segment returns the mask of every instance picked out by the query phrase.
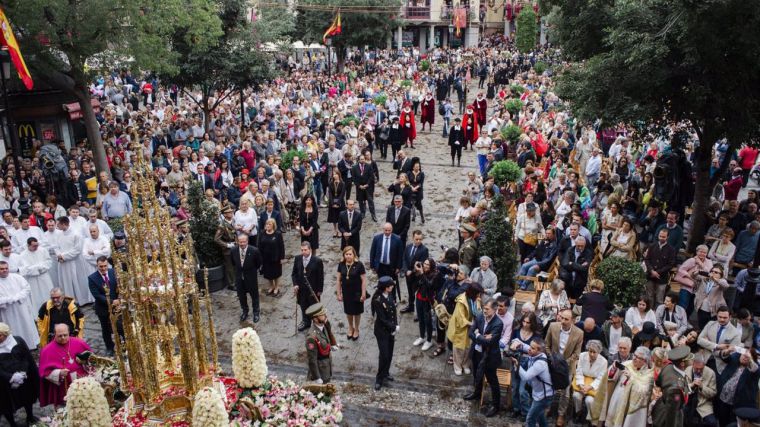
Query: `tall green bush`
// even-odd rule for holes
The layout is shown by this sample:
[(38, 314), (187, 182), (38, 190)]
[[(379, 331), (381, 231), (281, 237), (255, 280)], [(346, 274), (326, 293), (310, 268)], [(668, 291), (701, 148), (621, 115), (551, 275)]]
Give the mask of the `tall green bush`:
[(198, 261), (201, 267), (215, 267), (223, 264), (223, 256), (221, 248), (216, 244), (214, 240), (220, 219), (220, 211), (216, 204), (205, 199), (203, 185), (197, 181), (192, 181), (190, 184), (187, 197), (191, 215), (190, 222), (190, 229)]
[(307, 154), (303, 152), (293, 149), (291, 149), (283, 154), (281, 157), (281, 162), (280, 169), (284, 171), (292, 166), (293, 158), (298, 155), (300, 160), (303, 160)]
[(510, 287), (514, 289), (514, 277), (518, 263), (517, 251), (514, 242), (512, 223), (507, 219), (506, 207), (502, 196), (497, 196), (493, 201), (485, 221), (481, 229), (482, 233), (482, 239), (479, 248), (479, 255), (485, 255), (491, 258), (493, 262), (492, 267), (498, 279), (498, 289), (503, 291)]
[(505, 101), (504, 107), (510, 114), (515, 121), (518, 116), (520, 111), (522, 110), (523, 104), (521, 100), (516, 98), (512, 98)]
[(501, 188), (505, 187), (508, 184), (518, 181), (522, 175), (522, 170), (517, 163), (511, 160), (503, 160), (495, 163), (489, 172), (489, 175), (494, 177), (495, 184)]
[(516, 144), (519, 140), (523, 132), (519, 126), (515, 125), (508, 125), (500, 130), (502, 138), (512, 144)]
[(538, 35), (537, 16), (531, 7), (524, 7), (517, 17), (516, 42), (517, 49), (525, 54), (535, 49), (538, 39)]
[(545, 72), (548, 67), (546, 63), (542, 61), (537, 61), (534, 66), (534, 70), (537, 74), (541, 75)]
[(595, 277), (603, 281), (604, 285), (604, 292), (610, 299), (613, 303), (623, 307), (627, 307), (635, 304), (638, 298), (644, 291), (646, 280), (645, 274), (639, 263), (620, 257), (608, 257), (600, 262), (595, 271)]

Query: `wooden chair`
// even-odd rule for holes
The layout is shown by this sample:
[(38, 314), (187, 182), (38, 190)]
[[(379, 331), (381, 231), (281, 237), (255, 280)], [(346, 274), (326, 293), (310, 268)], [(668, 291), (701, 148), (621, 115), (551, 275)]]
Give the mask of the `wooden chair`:
[(515, 301), (523, 303), (528, 302), (537, 303), (543, 290), (548, 289), (552, 281), (557, 277), (559, 270), (559, 258), (557, 257), (550, 268), (548, 272), (542, 272), (535, 276), (518, 276), (514, 279), (517, 281), (530, 281), (533, 285), (533, 290), (525, 290), (517, 289), (515, 292)]
[(678, 293), (679, 292), (681, 287), (680, 283), (674, 280), (675, 276), (677, 272), (677, 268), (675, 267), (670, 270), (669, 275), (668, 285), (669, 285), (670, 292)]
[[(497, 378), (499, 383), (499, 387), (502, 392), (502, 396), (506, 395), (507, 399), (507, 409), (511, 407), (511, 371), (508, 369), (503, 369), (499, 368), (496, 372)], [(484, 378), (483, 385), (481, 392), (480, 406), (482, 407), (483, 405), (485, 393), (484, 393), (488, 386), (487, 379)]]

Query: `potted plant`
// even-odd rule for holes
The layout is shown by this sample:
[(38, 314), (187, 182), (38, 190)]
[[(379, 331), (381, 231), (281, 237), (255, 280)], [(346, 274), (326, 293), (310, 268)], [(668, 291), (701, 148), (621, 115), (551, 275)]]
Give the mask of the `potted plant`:
[(225, 279), (223, 252), (215, 241), (215, 236), (220, 220), (220, 212), (217, 205), (205, 199), (202, 185), (197, 180), (190, 183), (187, 196), (191, 214), (190, 223), (190, 228), (197, 260), (200, 267), (196, 274), (196, 281), (202, 289), (205, 285), (204, 280), (204, 269), (208, 269), (208, 284), (210, 292), (215, 292), (226, 288)]
[(383, 93), (382, 93), (378, 95), (373, 99), (373, 103), (376, 105), (385, 105), (385, 104), (387, 100), (387, 95)]
[(292, 166), (293, 158), (298, 155), (302, 161), (306, 154), (295, 149), (291, 149), (283, 154), (282, 153), (280, 167), (282, 171), (284, 171)]
[(420, 62), (420, 70), (423, 72), (427, 72), (430, 67), (430, 61), (426, 59), (425, 59)]
[(546, 71), (548, 67), (546, 63), (542, 61), (537, 61), (533, 67), (536, 74), (541, 75)]
[(487, 255), (493, 260), (492, 267), (497, 277), (499, 290), (503, 291), (510, 287), (514, 288), (513, 279), (517, 269), (518, 259), (514, 241), (512, 224), (507, 219), (506, 205), (502, 196), (495, 196), (482, 229), (482, 238), (479, 250), (480, 255)]
[(504, 107), (510, 114), (513, 120), (517, 120), (519, 116), (520, 111), (522, 110), (523, 104), (521, 100), (516, 98), (513, 98), (505, 101)]
[(510, 90), (514, 95), (519, 96), (523, 94), (521, 93), (524, 93), (526, 89), (521, 85), (517, 84), (513, 84), (510, 86)]
[(495, 184), (500, 188), (505, 188), (510, 183), (517, 182), (522, 176), (522, 171), (516, 162), (509, 160), (503, 160), (495, 163), (489, 172), (489, 175), (494, 177)]
[(504, 140), (508, 141), (511, 145), (515, 145), (519, 141), (520, 137), (523, 133), (522, 129), (518, 126), (514, 125), (508, 125), (500, 130), (501, 135)]
[(400, 86), (404, 88), (410, 88), (412, 85), (412, 81), (408, 79), (407, 79), (400, 81)]
[(595, 272), (595, 278), (602, 280), (604, 284), (604, 291), (611, 301), (623, 307), (635, 305), (638, 298), (644, 291), (646, 280), (645, 274), (639, 263), (624, 258), (611, 256), (601, 261), (597, 266)]

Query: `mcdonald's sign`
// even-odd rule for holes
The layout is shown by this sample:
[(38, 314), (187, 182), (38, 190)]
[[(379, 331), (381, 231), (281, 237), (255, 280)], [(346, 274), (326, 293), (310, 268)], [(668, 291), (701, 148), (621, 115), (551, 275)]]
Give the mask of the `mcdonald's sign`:
[(17, 133), (22, 155), (26, 157), (32, 156), (33, 146), (33, 142), (37, 137), (35, 122), (31, 121), (21, 121), (17, 123)]

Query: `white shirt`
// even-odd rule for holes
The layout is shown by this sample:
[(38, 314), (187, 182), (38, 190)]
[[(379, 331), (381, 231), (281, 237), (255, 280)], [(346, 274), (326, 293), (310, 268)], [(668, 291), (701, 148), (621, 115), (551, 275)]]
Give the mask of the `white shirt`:
[(39, 227), (34, 226), (30, 226), (25, 230), (21, 228), (15, 231), (11, 237), (12, 248), (13, 252), (18, 254), (22, 252), (27, 249), (27, 239), (31, 237), (35, 238), (39, 241), (41, 241), (43, 232)]
[(571, 328), (566, 331), (564, 329), (560, 328), (559, 341), (559, 353), (564, 353), (564, 350), (569, 339)]
[(622, 335), (622, 330), (623, 330), (622, 326), (619, 328), (615, 328), (614, 326), (610, 326), (609, 349), (609, 353), (612, 355), (617, 354), (618, 350), (618, 343)]
[(599, 155), (590, 157), (587, 163), (585, 173), (587, 177), (592, 175), (599, 174), (601, 170), (601, 157), (602, 156)]

